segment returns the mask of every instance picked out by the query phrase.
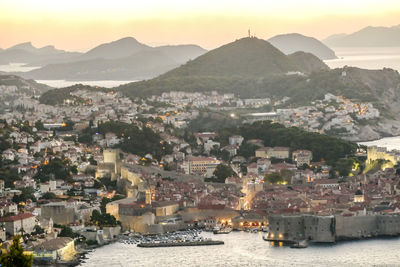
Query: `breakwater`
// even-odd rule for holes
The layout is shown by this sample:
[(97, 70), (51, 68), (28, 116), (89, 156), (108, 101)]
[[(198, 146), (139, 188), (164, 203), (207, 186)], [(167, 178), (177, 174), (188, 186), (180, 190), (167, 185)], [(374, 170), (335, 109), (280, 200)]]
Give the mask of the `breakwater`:
[(156, 243), (141, 243), (136, 246), (146, 248), (165, 247), (170, 247), (189, 246), (202, 246), (219, 245), (223, 245), (224, 243), (223, 241), (217, 240), (206, 240), (204, 241), (184, 242), (176, 242)]

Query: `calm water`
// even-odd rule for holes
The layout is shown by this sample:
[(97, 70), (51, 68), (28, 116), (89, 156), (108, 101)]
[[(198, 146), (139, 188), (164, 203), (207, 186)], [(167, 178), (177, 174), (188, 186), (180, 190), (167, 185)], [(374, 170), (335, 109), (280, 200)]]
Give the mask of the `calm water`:
[(36, 82), (48, 85), (52, 87), (59, 88), (61, 88), (71, 86), (77, 84), (81, 84), (93, 86), (97, 86), (101, 87), (110, 88), (118, 86), (124, 84), (129, 83), (135, 81), (130, 81), (110, 80), (90, 81), (76, 81), (56, 80), (36, 80)]
[(204, 233), (203, 236), (225, 241), (225, 245), (215, 246), (185, 247), (159, 248), (141, 248), (131, 245), (117, 243), (97, 249), (87, 255), (88, 259), (80, 265), (84, 267), (117, 266), (230, 266), (354, 266), (400, 266), (400, 238), (343, 242), (333, 245), (313, 245), (305, 249), (292, 249), (288, 247), (272, 247), (268, 242), (262, 241), (262, 233), (254, 234), (243, 232), (234, 232), (227, 235), (214, 235), (210, 233)]
[(395, 149), (400, 150), (400, 136), (395, 136), (397, 137), (387, 137), (377, 140), (366, 142), (360, 142), (359, 144), (368, 146), (372, 146), (385, 147), (389, 150), (393, 150)]
[(400, 47), (384, 47), (374, 48), (376, 47), (369, 48), (363, 47), (357, 48), (346, 48), (344, 47), (340, 48), (333, 48), (339, 59), (329, 60), (324, 61), (329, 67), (334, 68), (342, 67), (346, 65), (349, 66), (353, 66), (368, 69), (381, 69), (385, 67), (395, 69), (400, 71)]
[(41, 68), (39, 67), (33, 67), (23, 66), (27, 63), (9, 63), (11, 64), (4, 65), (0, 65), (0, 71), (9, 72), (27, 72), (36, 69)]

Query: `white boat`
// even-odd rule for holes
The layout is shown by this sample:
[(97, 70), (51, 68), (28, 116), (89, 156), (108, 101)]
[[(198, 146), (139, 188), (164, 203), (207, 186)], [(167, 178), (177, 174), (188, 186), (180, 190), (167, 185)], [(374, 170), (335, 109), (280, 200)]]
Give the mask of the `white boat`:
[(293, 248), (307, 248), (309, 244), (307, 240), (300, 240), (302, 241), (298, 241), (298, 242), (291, 245), (290, 247)]

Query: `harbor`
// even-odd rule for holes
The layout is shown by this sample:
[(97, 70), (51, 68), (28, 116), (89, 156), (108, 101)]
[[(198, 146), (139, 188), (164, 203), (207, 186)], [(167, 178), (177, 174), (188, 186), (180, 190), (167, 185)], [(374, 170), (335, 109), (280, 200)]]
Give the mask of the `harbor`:
[[(133, 245), (117, 242), (97, 249), (86, 254), (87, 259), (80, 266), (84, 267), (107, 266), (205, 266), (212, 262), (212, 266), (297, 266), (301, 265), (318, 266), (364, 266), (381, 265), (383, 256), (387, 265), (398, 266), (398, 251), (400, 247), (400, 238), (392, 238), (339, 242), (335, 244), (310, 244), (307, 249), (294, 249), (287, 246), (272, 245), (262, 239), (264, 232), (252, 233), (241, 231), (233, 231), (229, 234), (215, 235), (211, 232), (202, 232), (201, 235), (205, 238), (224, 241), (224, 245), (214, 246), (161, 247), (152, 249), (146, 249)], [(136, 256), (132, 262), (132, 255)], [(158, 256), (155, 256), (155, 249)]]

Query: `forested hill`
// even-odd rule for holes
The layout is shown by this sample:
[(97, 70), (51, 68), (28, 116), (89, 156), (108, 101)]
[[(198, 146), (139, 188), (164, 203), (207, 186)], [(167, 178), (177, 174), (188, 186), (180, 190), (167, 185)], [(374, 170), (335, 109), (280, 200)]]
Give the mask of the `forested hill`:
[[(280, 124), (267, 121), (262, 122), (256, 122), (252, 124), (245, 124), (241, 126), (223, 129), (219, 130), (218, 135), (221, 141), (226, 140), (233, 134), (238, 134), (242, 136), (247, 140), (254, 139), (259, 139), (263, 141), (265, 146), (269, 147), (280, 146), (284, 146), (289, 147), (291, 151), (299, 149), (306, 149), (312, 151), (314, 161), (325, 161), (330, 165), (335, 166), (337, 161), (341, 159), (353, 155), (359, 146), (355, 143), (317, 133), (311, 133), (301, 129), (294, 127), (287, 128)], [(253, 151), (250, 155), (254, 155)], [(247, 148), (243, 147), (242, 150)]]
[(145, 96), (173, 90), (192, 91), (208, 91), (215, 90), (223, 92), (231, 91), (239, 94), (244, 93), (252, 92), (252, 89), (260, 87), (265, 79), (280, 77), (283, 78), (289, 73), (299, 72), (306, 73), (328, 69), (328, 67), (319, 59), (311, 54), (305, 53), (300, 55), (287, 56), (269, 43), (267, 41), (255, 38), (243, 38), (225, 45), (211, 51), (189, 62), (154, 79), (125, 85), (121, 86), (117, 89), (121, 90), (129, 96)]

